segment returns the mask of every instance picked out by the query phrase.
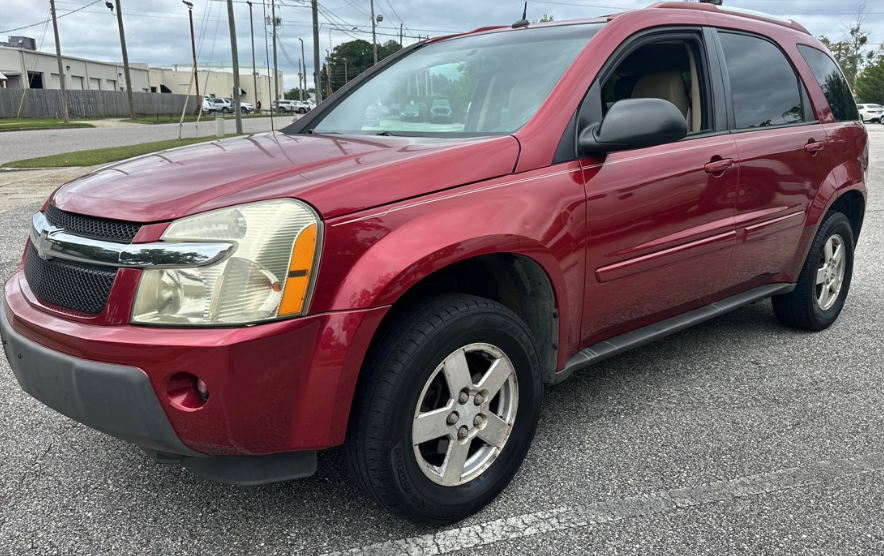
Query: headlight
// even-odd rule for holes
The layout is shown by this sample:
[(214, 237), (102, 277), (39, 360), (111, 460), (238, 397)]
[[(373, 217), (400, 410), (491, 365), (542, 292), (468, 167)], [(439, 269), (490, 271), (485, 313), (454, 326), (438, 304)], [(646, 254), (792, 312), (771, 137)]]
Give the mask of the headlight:
[(143, 271), (135, 298), (132, 321), (136, 323), (183, 326), (247, 324), (303, 314), (308, 308), (310, 289), (318, 263), (321, 222), (312, 209), (299, 201), (286, 199), (267, 201), (212, 211), (172, 222), (162, 236), (161, 240), (175, 243), (221, 241), (236, 243), (235, 251), (223, 261), (208, 266), (150, 270)]

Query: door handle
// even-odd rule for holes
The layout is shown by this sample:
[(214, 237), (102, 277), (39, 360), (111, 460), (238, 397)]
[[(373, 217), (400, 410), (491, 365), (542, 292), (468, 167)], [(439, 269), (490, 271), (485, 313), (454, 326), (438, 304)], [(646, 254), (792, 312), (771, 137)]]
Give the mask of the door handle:
[(704, 167), (706, 173), (713, 174), (721, 174), (734, 168), (734, 159), (728, 158), (707, 163)]
[(812, 155), (823, 150), (824, 150), (824, 144), (821, 142), (808, 142), (804, 147), (804, 149), (807, 153)]

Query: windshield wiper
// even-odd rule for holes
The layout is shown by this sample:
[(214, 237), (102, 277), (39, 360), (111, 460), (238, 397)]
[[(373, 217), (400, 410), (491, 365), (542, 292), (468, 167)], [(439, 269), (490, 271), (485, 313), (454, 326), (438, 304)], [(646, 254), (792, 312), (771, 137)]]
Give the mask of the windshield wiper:
[(396, 132), (396, 133), (388, 131), (381, 131), (374, 134), (377, 136), (382, 136), (405, 137), (423, 137), (423, 135), (419, 133), (402, 133)]

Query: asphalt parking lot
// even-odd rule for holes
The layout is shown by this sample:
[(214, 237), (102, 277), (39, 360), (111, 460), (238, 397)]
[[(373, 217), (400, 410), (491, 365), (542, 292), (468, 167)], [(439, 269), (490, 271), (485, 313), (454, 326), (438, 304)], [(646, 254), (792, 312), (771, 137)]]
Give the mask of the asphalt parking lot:
[[(783, 328), (775, 319), (768, 301), (752, 305), (646, 347), (606, 361), (547, 391), (539, 431), (525, 464), (501, 497), (480, 513), (459, 524), (439, 530), (411, 526), (379, 510), (356, 490), (337, 449), (320, 454), (318, 474), (306, 480), (249, 488), (212, 484), (179, 468), (154, 465), (138, 448), (88, 429), (44, 407), (21, 391), (4, 359), (0, 357), (0, 554), (490, 554), (841, 554), (884, 554), (884, 189), (884, 125), (870, 125), (872, 162), (869, 202), (849, 298), (841, 317), (831, 329), (816, 335)], [(41, 193), (29, 193), (30, 177), (0, 187), (0, 280), (5, 281), (18, 267), (29, 218), (40, 206)]]

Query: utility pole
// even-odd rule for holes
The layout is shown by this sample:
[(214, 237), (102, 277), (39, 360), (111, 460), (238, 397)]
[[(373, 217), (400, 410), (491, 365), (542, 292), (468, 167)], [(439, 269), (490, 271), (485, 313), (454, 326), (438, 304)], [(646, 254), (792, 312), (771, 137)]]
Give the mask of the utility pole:
[(116, 0), (116, 10), (120, 36), (124, 67), (124, 71), (127, 91), (127, 95), (129, 106), (130, 118), (134, 120), (136, 118), (133, 93), (132, 89), (128, 57), (121, 9), (120, 0)]
[[(303, 82), (302, 95), (301, 100), (304, 101), (303, 95), (306, 95), (307, 86), (306, 63), (305, 51), (305, 47), (303, 38), (298, 38), (301, 43), (302, 55), (301, 60), (303, 64)], [(301, 83), (299, 79), (299, 87)]]
[(344, 63), (344, 69), (345, 85), (349, 82), (348, 75), (348, 66), (347, 59), (345, 58), (343, 59)]
[(377, 44), (376, 31), (376, 22), (374, 8), (374, 0), (370, 0), (371, 17), (372, 25), (372, 32), (373, 54), (374, 64), (376, 65), (378, 62)]
[(233, 94), (236, 134), (243, 134), (241, 112), (240, 95), (241, 91), (236, 34), (233, 12), (233, 0), (227, 0), (229, 29), (231, 43), (234, 89)]
[(250, 29), (251, 39), (252, 59), (254, 87), (253, 91), (256, 104), (259, 99), (257, 80), (257, 76), (255, 60), (254, 33), (253, 19), (252, 8), (253, 6), (251, 1), (245, 2), (248, 4), (250, 13)]
[(59, 74), (62, 102), (62, 109), (63, 121), (68, 124), (69, 121), (69, 117), (66, 98), (66, 87), (64, 69), (61, 55), (59, 35), (58, 31), (55, 4), (54, 0), (50, 0), (51, 13), (52, 17), (55, 40), (56, 48), (56, 54)]
[(322, 100), (322, 92), (321, 81), (319, 35), (318, 8), (317, 0), (312, 0), (313, 35), (314, 57), (314, 84), (317, 106)]
[(400, 23), (400, 42), (399, 40), (400, 50), (403, 46), (403, 37), (404, 23)]
[(195, 114), (199, 116), (201, 114), (203, 105), (199, 90), (197, 58), (196, 56), (195, 41), (192, 13), (193, 4), (185, 0), (181, 0), (188, 8), (190, 27), (190, 31), (192, 47), (193, 65), (193, 70), (195, 87), (196, 101)]
[(275, 104), (270, 109), (279, 111), (278, 61), (277, 60), (277, 20), (275, 14), (275, 0), (271, 0), (272, 12), (272, 23), (273, 29), (272, 33), (274, 76), (274, 91), (272, 96), (275, 100)]

